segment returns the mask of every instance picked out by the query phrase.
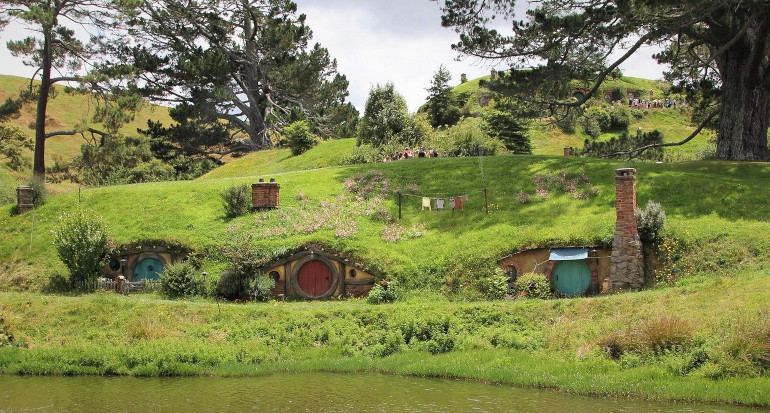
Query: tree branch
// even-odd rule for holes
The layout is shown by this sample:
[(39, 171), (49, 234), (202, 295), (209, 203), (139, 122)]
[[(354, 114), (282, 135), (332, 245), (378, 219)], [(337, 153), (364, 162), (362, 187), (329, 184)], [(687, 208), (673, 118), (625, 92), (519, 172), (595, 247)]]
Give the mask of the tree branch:
[(644, 152), (649, 149), (657, 147), (665, 147), (680, 146), (687, 143), (697, 136), (716, 115), (718, 115), (721, 109), (715, 109), (704, 119), (701, 122), (693, 132), (688, 137), (681, 141), (674, 143), (659, 143), (647, 145), (627, 151), (614, 152), (613, 156), (628, 155), (630, 160), (639, 156)]
[(50, 132), (45, 134), (45, 139), (46, 139), (58, 136), (72, 136), (86, 132), (86, 131), (96, 135), (105, 136), (109, 136), (109, 133), (105, 132), (92, 128), (88, 128), (84, 130), (58, 131)]

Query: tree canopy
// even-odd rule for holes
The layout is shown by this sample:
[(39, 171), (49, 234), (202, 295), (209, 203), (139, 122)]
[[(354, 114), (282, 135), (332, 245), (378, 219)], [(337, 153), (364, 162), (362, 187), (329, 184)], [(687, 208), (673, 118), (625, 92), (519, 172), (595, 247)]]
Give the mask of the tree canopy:
[[(22, 58), (24, 64), (35, 69), (27, 91), (14, 105), (29, 100), (36, 100), (34, 160), (33, 171), (37, 178), (45, 177), (45, 141), (50, 137), (88, 132), (102, 135), (118, 129), (121, 124), (132, 119), (131, 113), (139, 102), (135, 97), (114, 95), (113, 80), (121, 77), (119, 71), (113, 71), (108, 78), (98, 73), (98, 44), (103, 39), (101, 34), (93, 34), (88, 41), (81, 40), (73, 27), (79, 27), (100, 33), (112, 27), (120, 18), (119, 0), (4, 0), (0, 9), (0, 21), (16, 20), (32, 34), (20, 40), (12, 40), (7, 43), (8, 49), (14, 56)], [(63, 82), (79, 82), (81, 88), (97, 94), (97, 103), (92, 120), (103, 124), (109, 132), (103, 132), (88, 128), (84, 122), (80, 125), (68, 125), (68, 129), (49, 131), (46, 124), (49, 99), (54, 96), (54, 85)], [(9, 107), (10, 99), (3, 108)]]
[[(421, 142), (427, 133), (418, 118), (409, 114), (407, 104), (403, 96), (395, 90), (393, 83), (388, 82), (384, 85), (378, 84), (371, 89), (365, 105), (364, 113), (358, 125), (358, 145), (366, 144), (376, 147), (380, 147), (387, 144), (395, 144), (413, 146)], [(425, 126), (428, 130), (431, 126)]]
[(170, 115), (181, 126), (164, 131), (156, 128), (155, 133), (165, 132), (171, 141), (183, 148), (185, 136), (208, 136), (209, 142), (198, 147), (199, 152), (223, 155), (227, 153), (272, 147), (270, 132), (298, 120), (306, 119), (318, 134), (332, 136), (350, 131), (338, 125), (354, 124), (359, 113), (346, 101), (348, 82), (344, 75), (337, 73), (335, 60), (330, 57), (328, 51), (317, 43), (311, 45), (312, 31), (305, 25), (305, 15), (297, 13), (297, 4), (288, 0), (199, 0), (195, 1), (165, 0), (141, 2), (126, 41), (114, 51), (133, 64), (142, 84), (142, 92), (150, 99), (178, 106)]
[(655, 58), (672, 66), (666, 77), (689, 94), (691, 104), (698, 105), (701, 123), (693, 134), (682, 141), (663, 145), (681, 144), (690, 140), (704, 127), (712, 125), (717, 129), (717, 158), (737, 160), (768, 160), (767, 130), (770, 125), (770, 0), (546, 0), (531, 2), (525, 20), (516, 15), (513, 0), (440, 0), (443, 4), (442, 25), (458, 30), (460, 41), (452, 46), (460, 53), (485, 59), (507, 60), (512, 64), (512, 71), (497, 83), (509, 93), (539, 104), (548, 105), (554, 112), (583, 104), (565, 99), (570, 82), (582, 82), (588, 91), (587, 99), (599, 92), (602, 84), (609, 75), (643, 46), (660, 45), (666, 50)]

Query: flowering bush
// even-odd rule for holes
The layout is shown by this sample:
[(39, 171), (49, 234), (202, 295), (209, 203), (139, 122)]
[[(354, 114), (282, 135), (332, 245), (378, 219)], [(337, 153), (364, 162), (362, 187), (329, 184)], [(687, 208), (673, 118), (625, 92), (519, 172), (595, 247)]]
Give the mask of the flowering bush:
[(80, 208), (71, 213), (66, 213), (59, 218), (59, 229), (54, 231), (54, 245), (60, 258), (70, 272), (70, 282), (72, 288), (79, 283), (93, 281), (97, 279), (108, 251), (108, 239), (105, 227), (101, 219), (94, 213)]
[(662, 208), (661, 204), (651, 200), (648, 200), (645, 209), (637, 209), (636, 212), (637, 225), (640, 237), (643, 243), (657, 244), (661, 241), (663, 236), (662, 234), (665, 223), (666, 215)]

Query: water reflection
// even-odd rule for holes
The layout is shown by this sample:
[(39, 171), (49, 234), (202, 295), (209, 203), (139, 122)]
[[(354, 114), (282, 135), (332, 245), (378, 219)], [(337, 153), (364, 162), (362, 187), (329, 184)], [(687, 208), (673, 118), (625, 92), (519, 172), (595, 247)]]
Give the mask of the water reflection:
[(653, 412), (757, 412), (752, 409), (735, 407), (664, 403), (571, 396), (544, 390), (520, 389), (507, 386), (449, 380), (408, 378), (371, 374), (356, 375), (308, 373), (304, 374), (279, 374), (254, 378), (166, 378), (32, 377), (0, 376), (0, 412), (271, 412), (394, 412), (398, 413), (469, 412), (512, 412), (523, 413), (574, 412), (611, 413), (632, 412), (636, 413)]

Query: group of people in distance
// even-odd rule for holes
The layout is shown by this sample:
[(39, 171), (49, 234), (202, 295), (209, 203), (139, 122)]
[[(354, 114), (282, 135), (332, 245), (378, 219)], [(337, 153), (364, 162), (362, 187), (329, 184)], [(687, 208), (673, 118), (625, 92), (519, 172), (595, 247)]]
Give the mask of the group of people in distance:
[[(427, 153), (422, 146), (420, 147), (416, 154), (408, 147), (406, 147), (403, 153), (397, 153), (393, 155), (386, 155), (382, 162), (388, 162), (396, 160), (406, 159), (410, 159), (416, 157), (420, 158), (424, 158), (439, 157), (439, 153), (429, 146)], [(446, 154), (443, 156), (447, 156)]]

